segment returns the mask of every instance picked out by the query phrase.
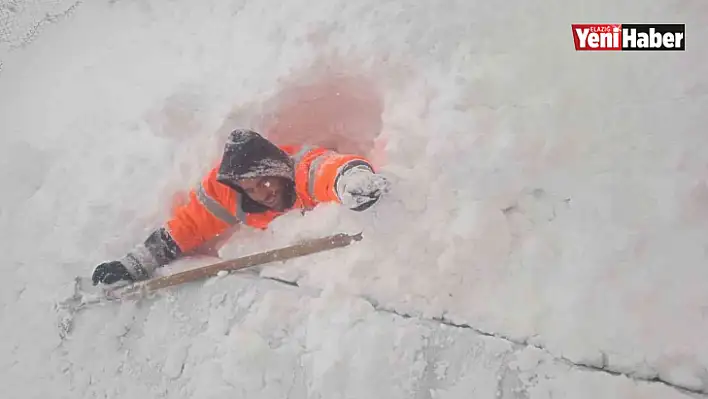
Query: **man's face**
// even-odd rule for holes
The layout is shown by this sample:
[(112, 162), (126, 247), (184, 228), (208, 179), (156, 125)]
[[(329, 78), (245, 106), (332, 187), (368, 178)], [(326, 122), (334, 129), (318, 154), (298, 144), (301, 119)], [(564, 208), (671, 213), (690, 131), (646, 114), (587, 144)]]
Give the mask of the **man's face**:
[(258, 178), (243, 179), (238, 181), (238, 183), (248, 196), (255, 201), (276, 211), (285, 211), (286, 179), (279, 177), (256, 177)]

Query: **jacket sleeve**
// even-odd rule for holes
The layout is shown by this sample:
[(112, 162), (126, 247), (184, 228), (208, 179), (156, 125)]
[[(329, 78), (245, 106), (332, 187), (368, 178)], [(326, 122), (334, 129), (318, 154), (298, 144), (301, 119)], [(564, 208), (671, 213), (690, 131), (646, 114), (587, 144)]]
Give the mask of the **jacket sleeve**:
[(370, 162), (362, 156), (349, 154), (343, 154), (323, 149), (314, 151), (303, 164), (297, 167), (302, 168), (299, 172), (307, 174), (305, 179), (298, 179), (301, 181), (306, 181), (307, 186), (306, 189), (311, 198), (317, 202), (333, 202), (342, 203), (337, 191), (337, 184), (342, 175), (349, 170), (355, 167), (369, 169), (373, 173), (374, 169)]
[(215, 181), (216, 171), (215, 168), (206, 176), (198, 186), (190, 191), (188, 201), (184, 204), (175, 208), (171, 216), (162, 226), (151, 233), (145, 241), (132, 249), (121, 261), (136, 280), (143, 280), (150, 277), (156, 269), (173, 261), (196, 248), (203, 243), (215, 237), (234, 225), (245, 219), (239, 210), (235, 192)]

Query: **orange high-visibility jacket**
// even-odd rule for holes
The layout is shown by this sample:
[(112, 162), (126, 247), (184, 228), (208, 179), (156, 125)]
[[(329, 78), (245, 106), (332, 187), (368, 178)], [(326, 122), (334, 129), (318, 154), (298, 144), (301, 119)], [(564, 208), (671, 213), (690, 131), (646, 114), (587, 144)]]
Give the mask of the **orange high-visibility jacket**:
[(318, 146), (302, 145), (278, 147), (253, 131), (236, 129), (229, 137), (220, 164), (211, 170), (190, 193), (186, 203), (175, 208), (171, 217), (163, 226), (153, 232), (146, 241), (130, 251), (122, 261), (134, 278), (141, 280), (149, 277), (156, 268), (164, 265), (193, 250), (207, 241), (220, 235), (235, 225), (242, 224), (264, 229), (277, 217), (285, 213), (271, 210), (253, 201), (241, 190), (236, 181), (249, 177), (278, 176), (288, 179), (291, 189), (290, 208), (284, 212), (294, 209), (311, 209), (322, 202), (341, 202), (336, 191), (336, 184), (342, 173), (352, 167), (362, 165), (374, 171), (372, 165), (362, 156), (338, 153)]

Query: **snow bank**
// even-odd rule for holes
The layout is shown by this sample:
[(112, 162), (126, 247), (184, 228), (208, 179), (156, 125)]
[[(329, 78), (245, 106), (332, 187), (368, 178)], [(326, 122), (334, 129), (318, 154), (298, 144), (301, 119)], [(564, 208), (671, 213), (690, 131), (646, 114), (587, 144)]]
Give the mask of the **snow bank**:
[[(2, 266), (0, 365), (2, 380), (15, 397), (132, 397), (309, 396), (346, 397), (460, 397), (463, 393), (521, 389), (528, 397), (681, 397), (677, 390), (572, 367), (561, 358), (708, 392), (708, 345), (704, 345), (706, 290), (706, 237), (708, 217), (708, 137), (699, 130), (706, 123), (706, 47), (690, 37), (706, 37), (706, 8), (697, 1), (661, 4), (553, 1), (542, 6), (520, 1), (500, 3), (460, 1), (446, 4), (410, 2), (171, 2), (89, 1), (76, 8), (67, 21), (47, 26), (31, 45), (6, 56), (0, 76), (0, 125)], [(297, 281), (303, 288), (295, 291), (229, 277), (204, 288), (191, 287), (152, 303), (101, 308), (81, 316), (71, 342), (58, 339), (52, 303), (68, 295), (74, 275), (88, 275), (96, 262), (119, 257), (167, 216), (172, 201), (196, 182), (218, 156), (227, 130), (245, 125), (284, 139), (308, 128), (314, 141), (334, 140), (370, 155), (395, 184), (391, 197), (370, 212), (357, 215), (332, 206), (278, 220), (269, 233), (240, 232), (223, 252), (225, 258), (333, 232), (363, 230), (366, 239), (348, 251), (319, 255), (263, 269), (262, 274)], [(689, 46), (685, 53), (586, 54), (573, 52), (570, 22), (686, 22)], [(435, 318), (469, 325), (500, 338), (482, 338), (469, 331), (452, 331), (425, 320)], [(512, 362), (533, 349), (509, 348), (509, 340), (546, 348), (512, 371)], [(383, 307), (423, 318), (404, 320), (372, 310), (362, 298), (368, 298)]]
[[(84, 325), (60, 348), (67, 375), (71, 377), (73, 397), (92, 397), (107, 394), (114, 397), (227, 398), (325, 397), (330, 398), (454, 398), (467, 397), (538, 398), (561, 397), (586, 398), (623, 398), (631, 396), (668, 399), (688, 398), (670, 388), (570, 368), (541, 351), (516, 346), (495, 338), (483, 337), (467, 330), (376, 311), (367, 301), (337, 292), (314, 292), (252, 277), (242, 276), (211, 282), (206, 290), (201, 284), (185, 288), (179, 294), (162, 296), (138, 307), (123, 306), (95, 314), (84, 314), (77, 319)], [(46, 387), (35, 386), (21, 390), (38, 396), (46, 392)]]

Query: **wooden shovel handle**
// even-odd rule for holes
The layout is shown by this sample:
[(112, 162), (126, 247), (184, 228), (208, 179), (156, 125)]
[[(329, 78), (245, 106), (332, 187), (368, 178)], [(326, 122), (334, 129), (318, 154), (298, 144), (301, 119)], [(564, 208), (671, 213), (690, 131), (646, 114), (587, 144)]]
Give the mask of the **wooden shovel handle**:
[(354, 241), (362, 240), (362, 234), (351, 235), (343, 233), (311, 240), (290, 246), (221, 262), (149, 280), (141, 284), (141, 289), (149, 292), (163, 288), (215, 276), (221, 271), (234, 271), (272, 262), (281, 261), (331, 249), (347, 246)]

